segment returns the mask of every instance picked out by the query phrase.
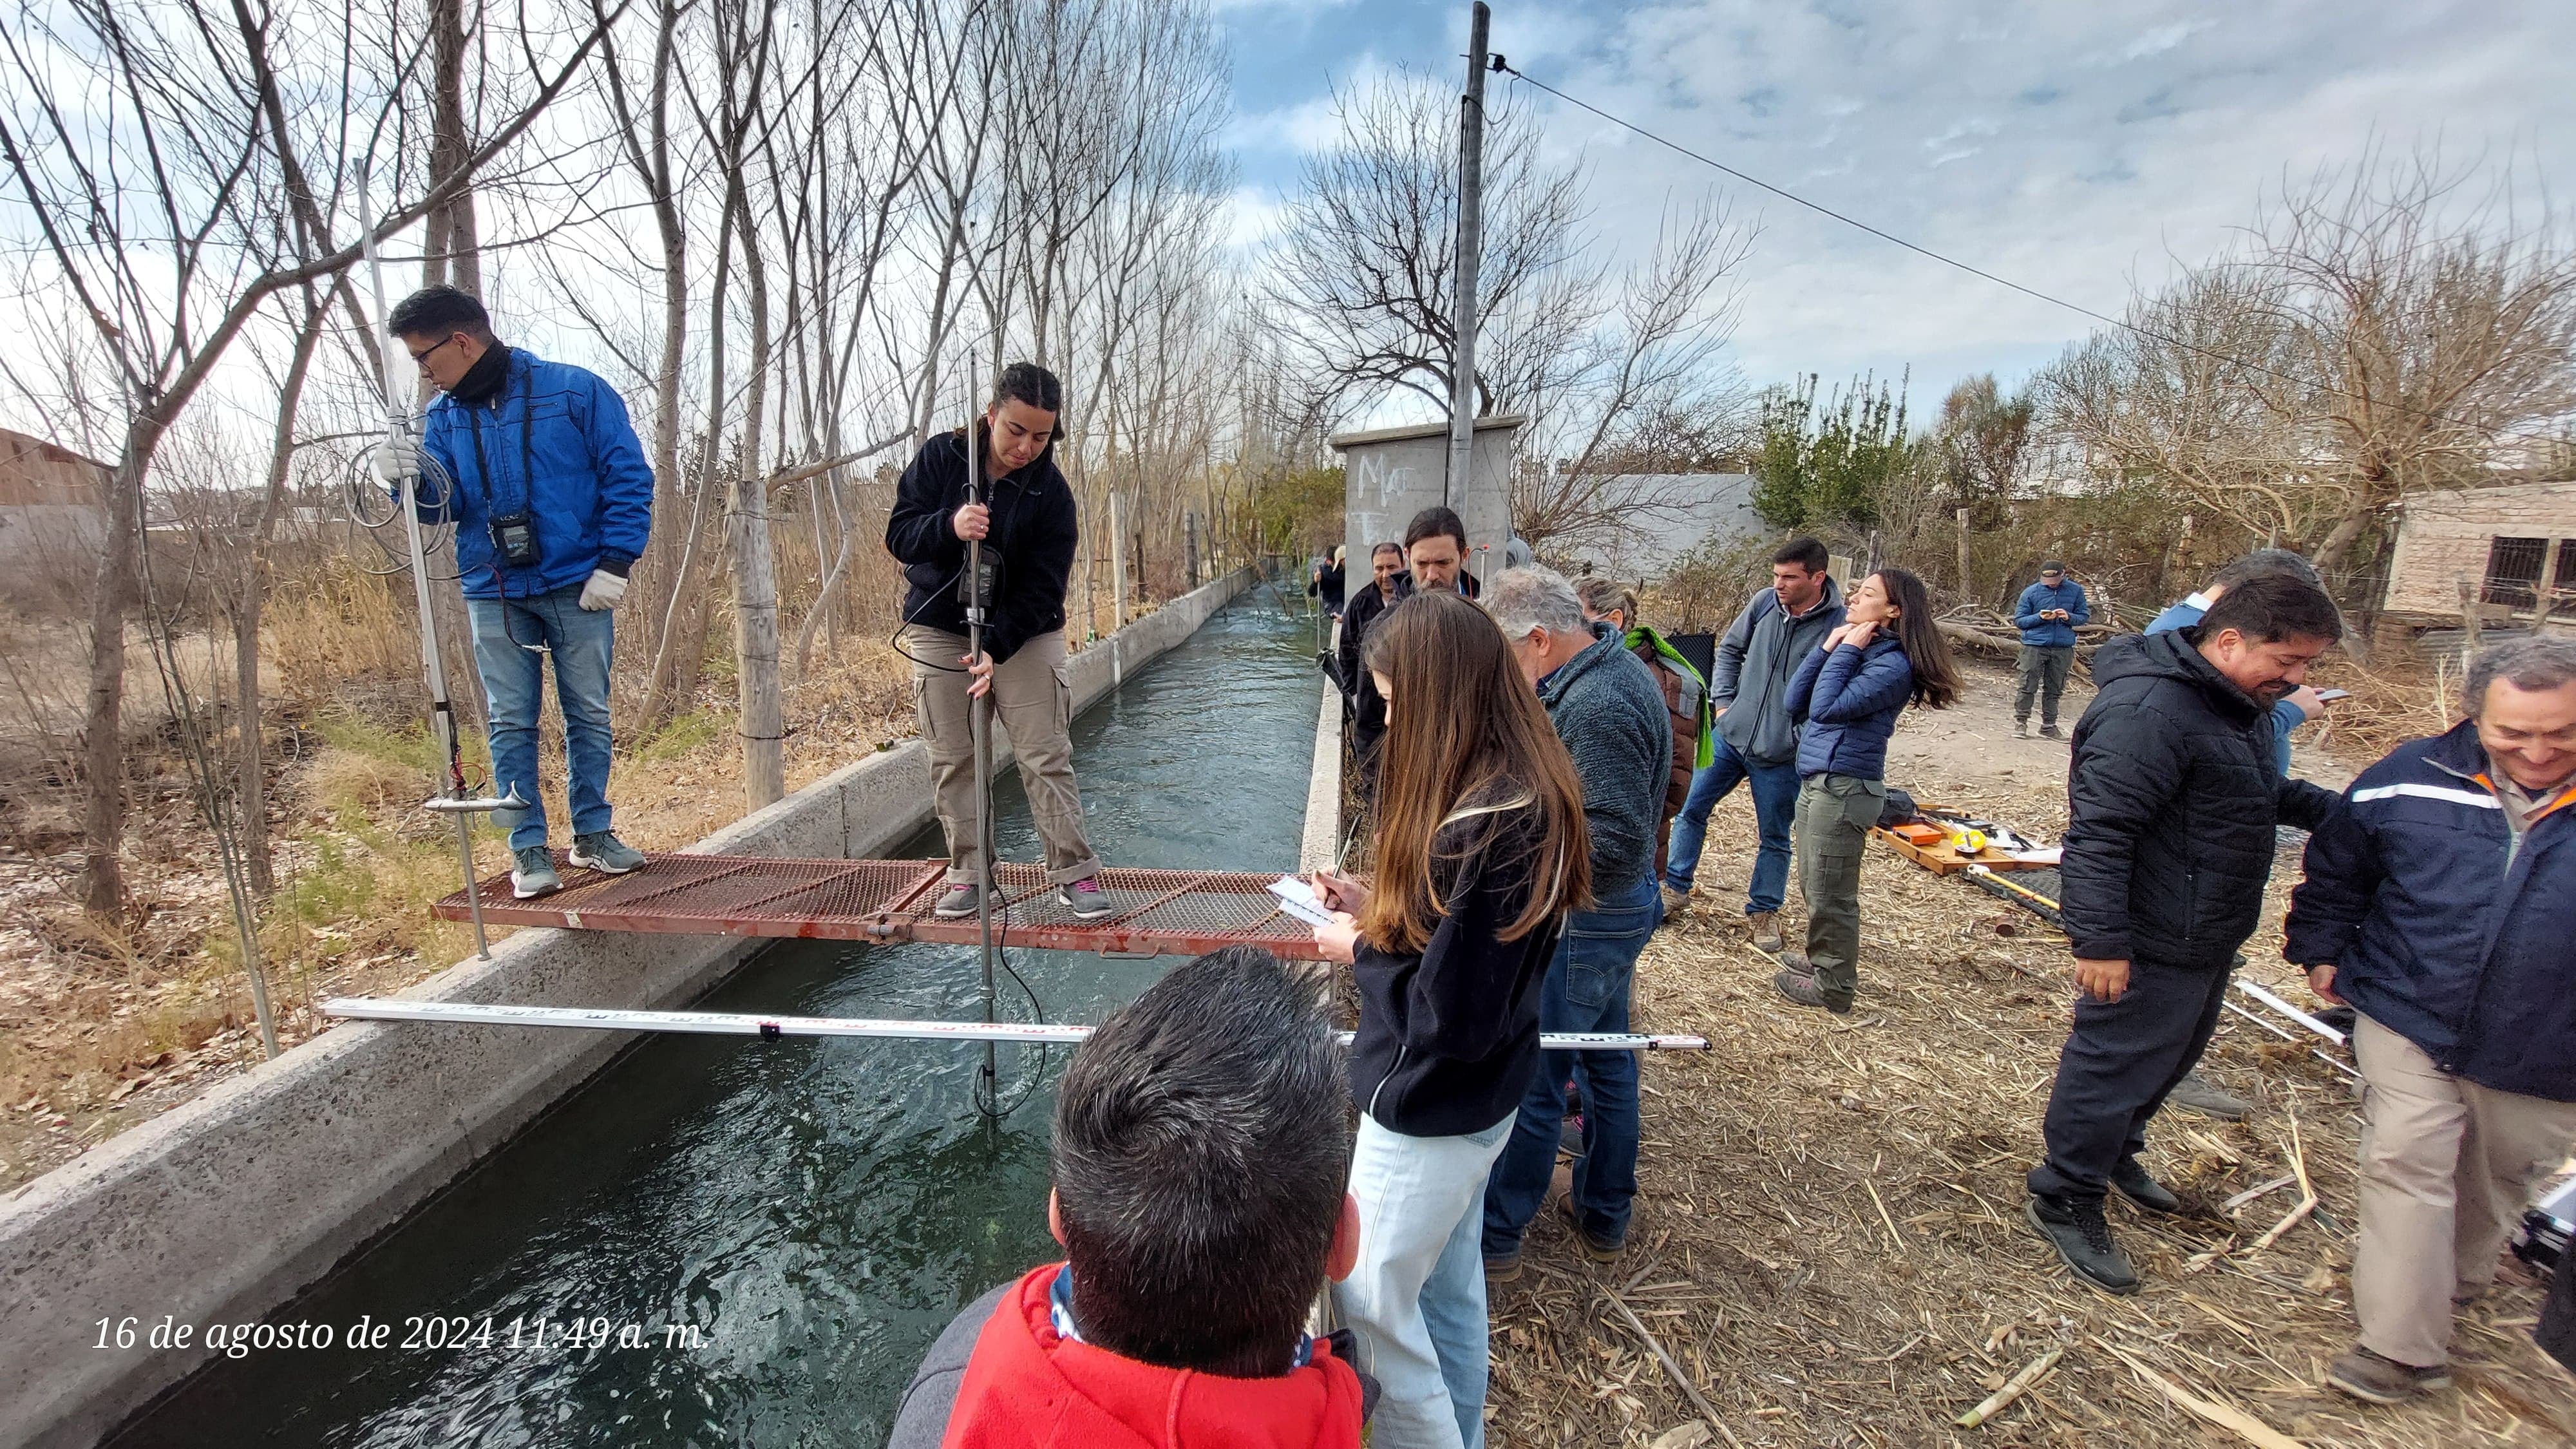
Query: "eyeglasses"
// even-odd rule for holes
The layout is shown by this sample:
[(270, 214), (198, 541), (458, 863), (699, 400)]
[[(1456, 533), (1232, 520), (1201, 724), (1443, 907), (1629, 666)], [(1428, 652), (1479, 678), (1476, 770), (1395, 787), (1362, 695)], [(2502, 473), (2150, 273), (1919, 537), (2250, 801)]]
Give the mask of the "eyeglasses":
[(456, 334), (453, 333), (419, 352), (407, 352), (414, 364), (425, 371), (428, 357), (440, 349), (456, 339)]

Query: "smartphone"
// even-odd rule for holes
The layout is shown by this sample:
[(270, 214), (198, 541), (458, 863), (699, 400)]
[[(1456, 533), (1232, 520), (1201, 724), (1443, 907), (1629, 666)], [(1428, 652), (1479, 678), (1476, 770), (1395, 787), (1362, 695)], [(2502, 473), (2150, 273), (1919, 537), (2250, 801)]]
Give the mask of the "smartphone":
[(2319, 691), (2319, 697), (2322, 702), (2332, 702), (2350, 697), (2350, 691), (2338, 688)]

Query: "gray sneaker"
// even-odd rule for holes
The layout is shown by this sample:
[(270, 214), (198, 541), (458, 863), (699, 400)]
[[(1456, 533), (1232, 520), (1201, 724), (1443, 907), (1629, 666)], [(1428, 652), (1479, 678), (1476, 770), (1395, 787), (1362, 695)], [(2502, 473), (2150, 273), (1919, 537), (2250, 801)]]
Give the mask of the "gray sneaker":
[(526, 900), (556, 893), (562, 889), (562, 883), (554, 868), (550, 853), (544, 845), (533, 845), (515, 851), (512, 876), (515, 899)]
[(1081, 920), (1096, 920), (1114, 914), (1118, 908), (1099, 884), (1096, 878), (1086, 878), (1060, 887), (1056, 897), (1059, 904)]
[(570, 864), (609, 874), (621, 874), (633, 871), (645, 863), (645, 856), (607, 831), (576, 835), (568, 859)]
[(979, 902), (978, 888), (973, 882), (967, 882), (951, 886), (939, 897), (933, 907), (932, 914), (940, 919), (955, 919), (977, 915)]
[(2253, 1104), (2217, 1088), (2193, 1071), (2171, 1090), (2166, 1099), (2168, 1105), (2184, 1108), (2224, 1120), (2241, 1120), (2251, 1113)]

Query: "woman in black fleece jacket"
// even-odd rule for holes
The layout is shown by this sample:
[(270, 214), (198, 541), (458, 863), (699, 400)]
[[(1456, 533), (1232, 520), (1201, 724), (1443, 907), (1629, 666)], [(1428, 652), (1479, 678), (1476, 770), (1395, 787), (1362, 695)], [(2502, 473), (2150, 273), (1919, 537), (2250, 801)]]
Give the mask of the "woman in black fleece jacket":
[(1481, 1444), (1487, 1344), (1480, 1213), (1486, 1179), (1538, 1063), (1539, 990), (1567, 911), (1590, 901), (1581, 782), (1496, 625), (1478, 607), (1450, 593), (1415, 594), (1373, 629), (1366, 662), (1390, 708), (1379, 779), (1374, 888), (1319, 872), (1316, 890), (1339, 915), (1315, 934), (1326, 958), (1352, 965), (1362, 1004), (1351, 1059), (1353, 1097), (1363, 1110), (1350, 1175), (1362, 1222), (1358, 1266), (1334, 1291), (1339, 1313), (1371, 1346), (1383, 1394), (1372, 1428), (1380, 1449)]

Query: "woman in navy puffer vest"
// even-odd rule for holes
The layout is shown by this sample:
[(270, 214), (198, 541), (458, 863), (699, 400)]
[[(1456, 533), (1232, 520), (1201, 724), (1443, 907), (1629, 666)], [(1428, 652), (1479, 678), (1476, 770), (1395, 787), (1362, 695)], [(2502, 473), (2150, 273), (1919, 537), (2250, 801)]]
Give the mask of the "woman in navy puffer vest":
[(1850, 596), (1845, 624), (1801, 661), (1790, 683), (1786, 703), (1800, 730), (1796, 761), (1802, 782), (1793, 834), (1796, 868), (1808, 915), (1804, 954), (1786, 951), (1774, 984), (1791, 1002), (1849, 1013), (1856, 987), (1860, 921), (1857, 885), (1868, 831), (1877, 824), (1885, 805), (1884, 757), (1899, 714), (1910, 702), (1945, 708), (1959, 693), (1959, 679), (1919, 578), (1902, 568), (1882, 568)]

